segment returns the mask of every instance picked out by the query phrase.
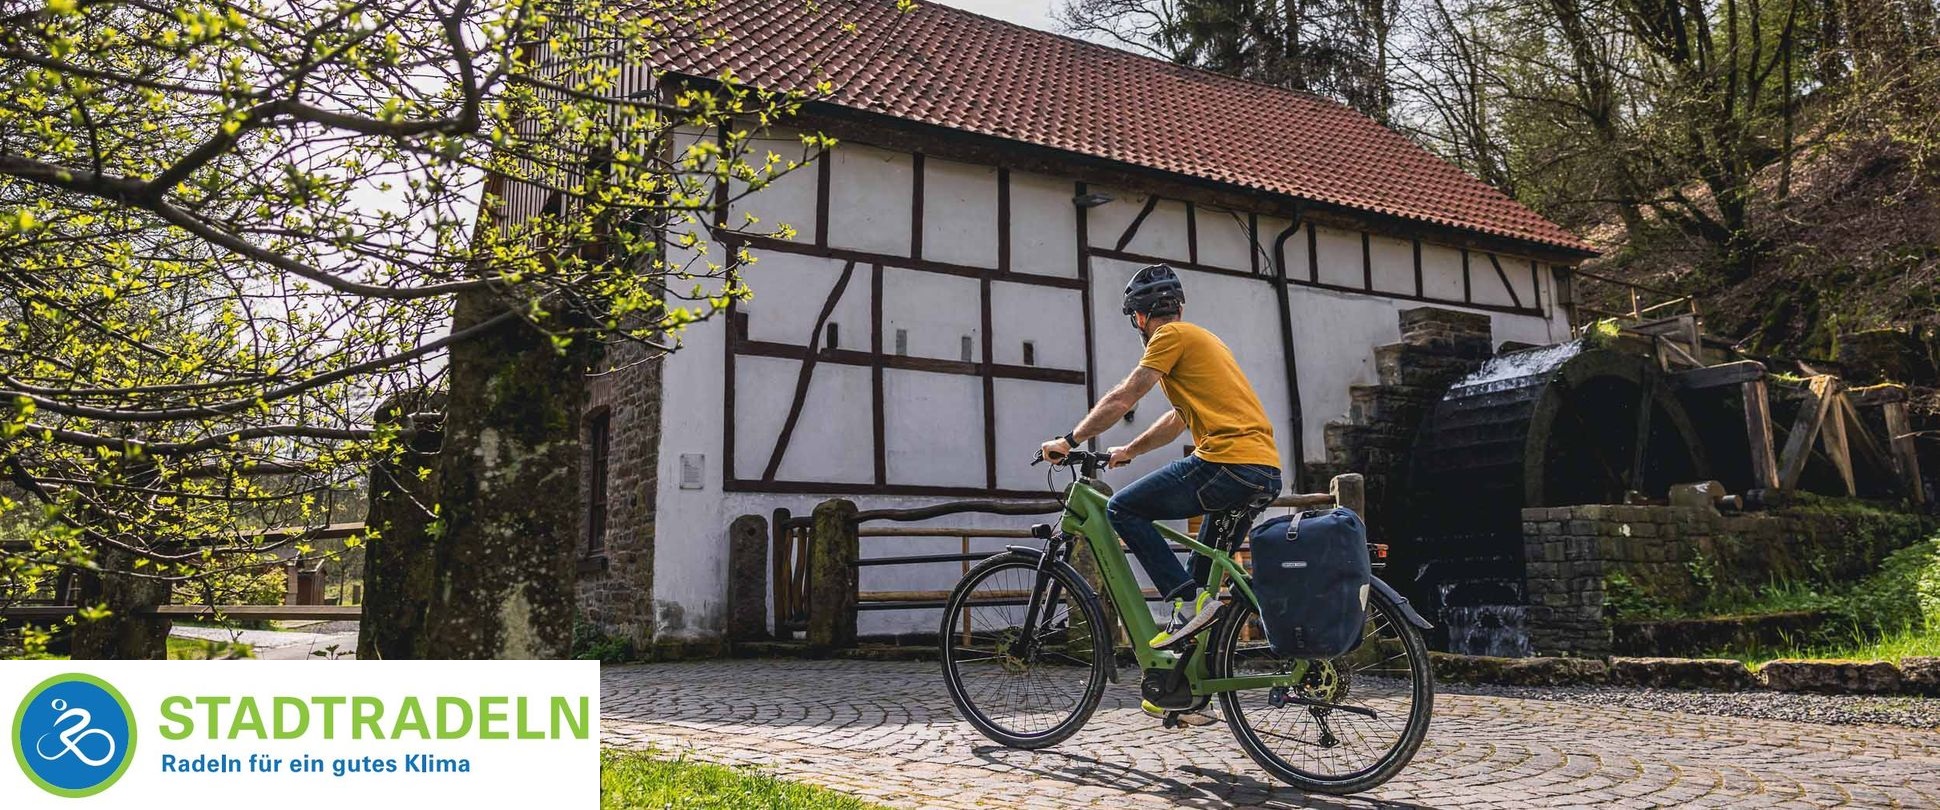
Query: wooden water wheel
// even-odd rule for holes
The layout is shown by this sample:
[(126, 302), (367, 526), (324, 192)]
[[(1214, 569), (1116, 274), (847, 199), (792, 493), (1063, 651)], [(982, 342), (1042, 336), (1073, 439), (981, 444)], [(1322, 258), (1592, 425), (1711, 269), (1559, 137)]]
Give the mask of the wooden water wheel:
[(1502, 354), (1451, 387), (1423, 423), (1413, 458), (1412, 492), (1424, 508), (1420, 535), (1462, 534), (1519, 524), (1521, 508), (1594, 503), (1624, 503), (1629, 492), (1662, 499), (1671, 484), (1708, 478), (1709, 466), (1701, 439), (1666, 379), (1648, 357), (1593, 348), (1574, 342)]

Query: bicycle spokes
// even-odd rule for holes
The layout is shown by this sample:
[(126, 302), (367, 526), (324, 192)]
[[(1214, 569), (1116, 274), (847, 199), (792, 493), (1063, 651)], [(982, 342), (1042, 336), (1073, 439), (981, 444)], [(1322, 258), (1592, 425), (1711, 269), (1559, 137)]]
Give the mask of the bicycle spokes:
[(1087, 611), (1086, 594), (1048, 572), (1042, 582), (1034, 560), (1020, 558), (1014, 563), (988, 566), (972, 572), (953, 596), (944, 622), (946, 670), (965, 710), (1003, 736), (1032, 740), (1058, 731), (1079, 713), (1088, 714), (1102, 688), (1101, 668), (1110, 655), (1099, 652), (1105, 630), (1093, 604)]

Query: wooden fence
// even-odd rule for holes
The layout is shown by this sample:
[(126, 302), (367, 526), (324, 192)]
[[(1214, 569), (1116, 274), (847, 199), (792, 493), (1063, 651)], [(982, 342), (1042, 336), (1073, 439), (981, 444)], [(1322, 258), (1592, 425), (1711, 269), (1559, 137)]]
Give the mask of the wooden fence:
[[(954, 565), (956, 574), (967, 572), (972, 563), (997, 552), (972, 550), (972, 539), (1030, 539), (1028, 527), (1000, 528), (892, 525), (966, 514), (1029, 516), (1061, 513), (1058, 501), (957, 501), (910, 509), (858, 510), (850, 500), (832, 499), (819, 504), (809, 516), (797, 516), (784, 509), (775, 511), (772, 521), (771, 601), (776, 632), (784, 637), (803, 631), (811, 648), (842, 649), (856, 644), (859, 613), (871, 611), (941, 609), (950, 595), (948, 590), (862, 591), (859, 587), (861, 569), (895, 565)], [(1273, 501), (1275, 508), (1316, 508), (1340, 504), (1359, 512), (1365, 508), (1362, 476), (1350, 473), (1334, 477), (1328, 493), (1292, 494)], [(861, 555), (864, 539), (873, 546), (901, 540), (955, 538), (958, 547), (949, 553)], [(1147, 598), (1159, 597), (1148, 589)]]
[[(266, 562), (262, 568), (283, 567), (286, 579), (284, 603), (277, 605), (250, 604), (201, 605), (173, 604), (154, 606), (134, 612), (139, 616), (204, 621), (219, 617), (235, 620), (357, 620), (361, 618), (361, 605), (323, 605), (324, 573), (321, 561), (299, 558)], [(0, 609), (0, 618), (30, 621), (58, 621), (76, 612), (74, 570), (68, 568), (58, 576), (49, 597), (22, 599)], [(189, 544), (230, 545), (243, 541), (282, 542), (297, 538), (312, 540), (344, 539), (364, 531), (363, 523), (343, 523), (311, 528), (278, 528), (252, 533), (190, 539)]]

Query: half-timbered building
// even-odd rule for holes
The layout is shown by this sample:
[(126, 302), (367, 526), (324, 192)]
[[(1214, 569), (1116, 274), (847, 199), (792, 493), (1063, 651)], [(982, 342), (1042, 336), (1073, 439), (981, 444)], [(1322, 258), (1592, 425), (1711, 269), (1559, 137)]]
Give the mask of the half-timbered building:
[[(831, 87), (790, 129), (763, 133), (780, 148), (799, 145), (797, 130), (827, 132), (840, 144), (811, 165), (734, 204), (735, 212), (794, 226), (794, 240), (758, 239), (745, 274), (753, 299), (688, 332), (675, 355), (599, 377), (587, 421), (589, 499), (580, 603), (590, 618), (638, 641), (718, 638), (726, 620), (730, 577), (767, 578), (768, 571), (731, 571), (728, 526), (739, 515), (804, 514), (826, 497), (847, 497), (869, 509), (972, 497), (1043, 497), (1045, 470), (1026, 465), (1038, 442), (1067, 430), (1093, 401), (1134, 366), (1141, 343), (1120, 313), (1120, 290), (1136, 267), (1162, 260), (1183, 271), (1187, 316), (1229, 343), (1276, 423), (1288, 480), (1310, 487), (1329, 460), (1327, 424), (1344, 419), (1353, 387), (1376, 381), (1376, 347), (1398, 340), (1402, 311), (1427, 306), (1485, 316), (1495, 342), (1547, 343), (1566, 339), (1569, 269), (1591, 252), (1573, 235), (1373, 120), (1329, 100), (1161, 62), (926, 2), (905, 13), (890, 0), (719, 0), (720, 43), (671, 57), (669, 80), (705, 80), (727, 69), (761, 87)], [(953, 571), (886, 566), (864, 569), (864, 589), (947, 588)], [(1099, 446), (1127, 441), (1168, 406), (1157, 389)], [(864, 633), (934, 627), (934, 612), (865, 615)], [(864, 556), (956, 549), (956, 539), (863, 549)], [(1111, 478), (1123, 482), (1178, 455), (1158, 452)]]

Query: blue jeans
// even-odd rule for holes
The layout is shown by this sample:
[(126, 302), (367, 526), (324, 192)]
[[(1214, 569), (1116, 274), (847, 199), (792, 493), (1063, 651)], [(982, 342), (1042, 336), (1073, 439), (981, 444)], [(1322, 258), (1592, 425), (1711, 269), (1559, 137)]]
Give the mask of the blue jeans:
[[(1196, 554), (1191, 576), (1152, 523), (1157, 520), (1175, 520), (1216, 513), (1251, 511), (1232, 531), (1241, 534), (1267, 501), (1279, 494), (1281, 487), (1280, 471), (1273, 466), (1214, 463), (1189, 455), (1139, 479), (1111, 496), (1107, 509), (1109, 522), (1143, 566), (1157, 591), (1169, 599), (1192, 599), (1210, 569), (1210, 560)], [(1210, 547), (1230, 549), (1237, 544), (1239, 537), (1214, 537), (1222, 521), (1210, 518), (1203, 521), (1198, 541)]]

